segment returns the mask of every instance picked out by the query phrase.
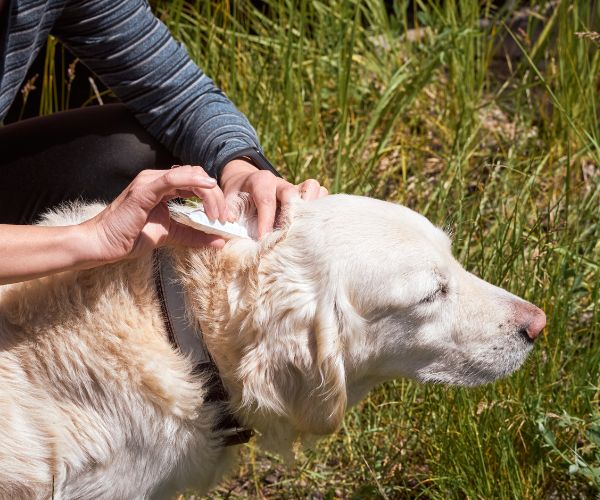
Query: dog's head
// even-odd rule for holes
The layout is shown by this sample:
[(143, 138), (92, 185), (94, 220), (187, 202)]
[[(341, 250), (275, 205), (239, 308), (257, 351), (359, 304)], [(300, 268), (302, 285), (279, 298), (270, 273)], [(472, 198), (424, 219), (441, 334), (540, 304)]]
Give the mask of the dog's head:
[(468, 273), (453, 257), (449, 237), (422, 216), (405, 207), (372, 199), (336, 194), (311, 202), (297, 202), (290, 210), (285, 227), (264, 242), (258, 251), (254, 303), (245, 326), (245, 346), (237, 374), (242, 387), (241, 406), (249, 413), (262, 416), (263, 424), (278, 416), (289, 421), (295, 429), (303, 433), (324, 434), (337, 429), (348, 404), (354, 404), (379, 382), (399, 377), (408, 377), (425, 382), (439, 382), (468, 386), (482, 384), (509, 374), (521, 365), (532, 348), (534, 339), (545, 325), (545, 314), (533, 305)]

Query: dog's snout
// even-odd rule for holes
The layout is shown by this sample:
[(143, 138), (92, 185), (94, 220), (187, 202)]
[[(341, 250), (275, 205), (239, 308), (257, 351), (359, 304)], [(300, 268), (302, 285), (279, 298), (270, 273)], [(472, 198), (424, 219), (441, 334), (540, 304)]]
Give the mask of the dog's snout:
[(517, 315), (518, 324), (521, 325), (519, 331), (524, 337), (531, 341), (534, 341), (546, 325), (546, 314), (539, 308), (529, 303), (520, 305)]

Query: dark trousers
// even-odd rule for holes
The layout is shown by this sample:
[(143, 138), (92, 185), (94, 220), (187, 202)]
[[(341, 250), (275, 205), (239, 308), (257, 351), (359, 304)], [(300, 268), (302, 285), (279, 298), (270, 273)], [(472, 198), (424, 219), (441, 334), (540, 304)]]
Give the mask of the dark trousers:
[(122, 191), (141, 170), (152, 168), (165, 169), (180, 162), (145, 131), (129, 111), (122, 104), (111, 104), (58, 113), (49, 116), (29, 119), (0, 128), (0, 223), (11, 224), (30, 224), (48, 209), (64, 202), (80, 200), (110, 202)]

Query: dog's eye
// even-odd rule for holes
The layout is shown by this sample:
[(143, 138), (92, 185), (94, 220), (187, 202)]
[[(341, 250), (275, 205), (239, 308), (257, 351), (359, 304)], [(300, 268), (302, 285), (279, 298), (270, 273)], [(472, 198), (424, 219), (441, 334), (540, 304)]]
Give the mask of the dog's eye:
[(433, 303), (436, 299), (445, 297), (448, 293), (448, 283), (440, 283), (437, 289), (428, 295), (419, 302), (422, 303)]

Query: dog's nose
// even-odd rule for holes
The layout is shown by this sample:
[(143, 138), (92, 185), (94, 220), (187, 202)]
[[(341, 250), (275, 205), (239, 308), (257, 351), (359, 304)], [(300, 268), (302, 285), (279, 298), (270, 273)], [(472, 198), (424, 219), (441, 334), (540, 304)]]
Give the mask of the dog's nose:
[(519, 308), (518, 319), (519, 323), (521, 326), (520, 332), (531, 341), (534, 341), (546, 325), (546, 314), (540, 309), (532, 304), (526, 303)]

